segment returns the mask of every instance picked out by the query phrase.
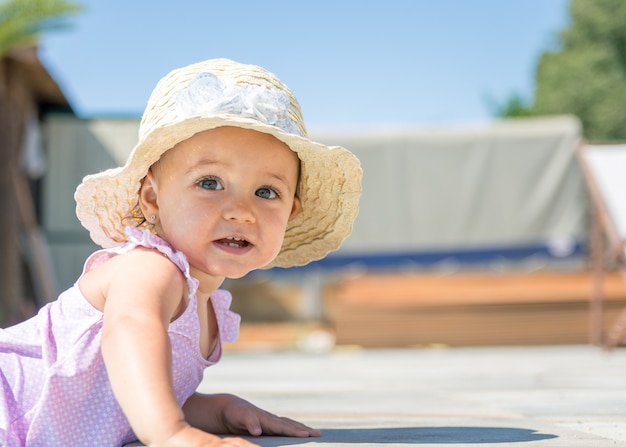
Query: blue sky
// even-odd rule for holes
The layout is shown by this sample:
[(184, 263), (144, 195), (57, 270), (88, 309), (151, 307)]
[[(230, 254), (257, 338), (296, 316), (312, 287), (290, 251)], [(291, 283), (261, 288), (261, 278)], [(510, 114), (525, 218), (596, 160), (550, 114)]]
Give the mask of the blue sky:
[(266, 67), (279, 76), (297, 94), (310, 132), (396, 126), (425, 126), (475, 123), (492, 119), (490, 100), (501, 101), (514, 92), (530, 97), (534, 87), (534, 70), (541, 53), (555, 47), (557, 34), (568, 25), (568, 0), (264, 0), (180, 0), (174, 1), (136, 0), (82, 0), (85, 10), (72, 18), (73, 28), (44, 36), (39, 56), (81, 116), (140, 116), (155, 83), (171, 69), (208, 58), (225, 57)]

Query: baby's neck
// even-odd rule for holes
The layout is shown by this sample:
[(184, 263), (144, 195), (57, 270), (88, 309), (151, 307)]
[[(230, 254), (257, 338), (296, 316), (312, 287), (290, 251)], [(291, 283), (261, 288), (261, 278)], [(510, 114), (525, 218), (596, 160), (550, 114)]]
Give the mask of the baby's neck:
[(212, 292), (221, 286), (224, 281), (225, 277), (218, 277), (212, 276), (191, 267), (190, 268), (190, 273), (192, 277), (196, 278), (199, 282), (197, 293), (198, 301), (204, 301), (208, 300)]

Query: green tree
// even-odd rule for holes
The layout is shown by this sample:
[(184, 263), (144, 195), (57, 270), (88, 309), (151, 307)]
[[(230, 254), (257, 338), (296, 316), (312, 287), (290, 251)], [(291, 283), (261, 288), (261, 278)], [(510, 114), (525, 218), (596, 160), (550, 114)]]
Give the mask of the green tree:
[(514, 93), (507, 98), (504, 103), (499, 103), (490, 98), (489, 104), (493, 114), (498, 117), (515, 118), (525, 117), (534, 115), (533, 111), (528, 103), (521, 95)]
[[(626, 140), (626, 0), (570, 0), (570, 25), (558, 35), (558, 47), (553, 51), (543, 52), (536, 69), (536, 87), (533, 102), (523, 113), (535, 115), (574, 114), (581, 120), (586, 138), (593, 141)], [(507, 109), (506, 104), (495, 111), (500, 117), (520, 116), (519, 110)], [(507, 101), (511, 105), (515, 95)]]

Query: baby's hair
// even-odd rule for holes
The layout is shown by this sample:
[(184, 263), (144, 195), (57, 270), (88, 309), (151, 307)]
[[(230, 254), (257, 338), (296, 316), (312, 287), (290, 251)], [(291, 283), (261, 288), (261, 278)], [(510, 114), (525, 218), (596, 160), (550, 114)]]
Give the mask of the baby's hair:
[(298, 154), (298, 162), (297, 177), (296, 188), (295, 192), (294, 197), (300, 199), (300, 195), (302, 170), (302, 161)]
[(145, 228), (154, 233), (155, 233), (154, 224), (150, 223), (143, 213), (138, 202), (130, 211), (130, 214), (123, 218), (123, 223), (128, 224), (128, 226), (133, 226), (137, 228)]

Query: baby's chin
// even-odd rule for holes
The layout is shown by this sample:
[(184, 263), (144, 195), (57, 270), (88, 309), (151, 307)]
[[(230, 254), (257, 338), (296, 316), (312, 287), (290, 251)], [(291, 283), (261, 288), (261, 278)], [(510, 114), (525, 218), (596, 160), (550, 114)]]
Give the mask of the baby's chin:
[(263, 260), (258, 260), (253, 263), (247, 263), (247, 265), (241, 264), (237, 265), (229, 264), (231, 265), (223, 264), (220, 272), (222, 277), (235, 280), (243, 277), (250, 273), (258, 270), (265, 269), (275, 260), (279, 253), (278, 251), (271, 259), (267, 259), (267, 256), (265, 261), (261, 262)]
[(263, 268), (266, 264), (259, 266), (249, 267), (238, 269), (225, 269), (222, 276), (226, 278), (236, 280), (234, 279), (239, 279), (244, 277), (251, 272), (258, 270)]
[(223, 275), (225, 278), (232, 279), (232, 280), (239, 279), (244, 277), (251, 272), (253, 272), (262, 269), (266, 264), (265, 265), (245, 270), (246, 271), (236, 272), (229, 272), (229, 274)]
[(252, 271), (256, 270), (254, 269), (252, 270), (250, 270), (244, 273), (233, 274), (225, 275), (224, 277), (228, 279), (234, 280), (242, 278)]

